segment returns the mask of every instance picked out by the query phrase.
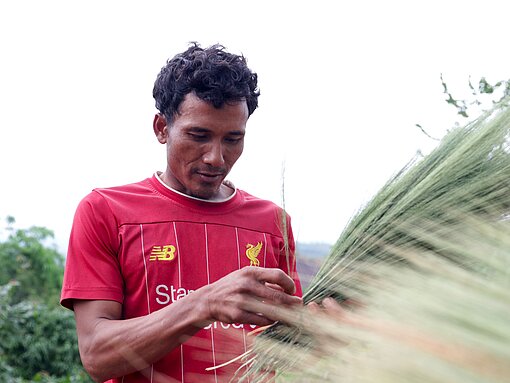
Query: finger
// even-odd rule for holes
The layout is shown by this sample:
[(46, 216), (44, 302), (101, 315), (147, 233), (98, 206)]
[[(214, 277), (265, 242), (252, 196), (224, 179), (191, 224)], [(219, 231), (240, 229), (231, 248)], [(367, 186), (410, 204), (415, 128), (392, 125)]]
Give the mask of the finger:
[(288, 319), (291, 312), (287, 307), (287, 309), (283, 306), (259, 301), (255, 299), (249, 299), (245, 301), (244, 309), (268, 320), (272, 322), (277, 321), (284, 321), (284, 322)]
[(275, 289), (267, 286), (259, 282), (253, 281), (254, 282), (246, 285), (243, 291), (243, 296), (249, 297), (253, 297), (259, 301), (283, 306), (291, 306), (302, 305), (302, 298), (295, 296), (291, 295), (280, 289)]
[(290, 295), (283, 291), (270, 288), (264, 286), (264, 292), (262, 296), (263, 300), (267, 302), (267, 303), (285, 306), (302, 306), (303, 302), (301, 297), (293, 296), (295, 295)]
[(280, 291), (283, 291), (283, 288), (280, 286), (279, 285), (267, 282), (265, 282), (265, 285), (270, 288)]
[(315, 302), (311, 302), (307, 304), (306, 307), (312, 315), (313, 314), (317, 314), (321, 312), (321, 309), (319, 305)]
[(237, 323), (241, 323), (259, 326), (265, 326), (273, 324), (275, 320), (270, 319), (264, 315), (259, 314), (252, 312), (248, 312), (248, 311), (243, 314), (241, 321), (236, 321)]
[(262, 282), (268, 282), (279, 286), (288, 294), (294, 294), (296, 291), (296, 287), (294, 282), (290, 276), (280, 269), (272, 268), (258, 268), (250, 267), (249, 272), (255, 273), (257, 279)]
[(345, 316), (346, 312), (346, 311), (337, 301), (330, 297), (327, 297), (329, 298), (325, 298), (322, 302), (322, 305), (328, 314), (338, 316), (336, 317), (341, 317)]

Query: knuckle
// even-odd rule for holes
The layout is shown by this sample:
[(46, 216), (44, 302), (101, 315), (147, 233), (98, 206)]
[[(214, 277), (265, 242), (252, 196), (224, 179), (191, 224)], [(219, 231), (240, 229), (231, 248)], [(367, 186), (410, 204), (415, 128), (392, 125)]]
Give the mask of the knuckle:
[(282, 302), (283, 300), (283, 293), (280, 292), (280, 291), (272, 289), (271, 296), (271, 300), (275, 302)]
[(227, 317), (228, 321), (228, 323), (235, 323), (237, 322), (242, 323), (243, 318), (244, 314), (244, 311), (238, 308), (234, 308), (231, 312), (229, 316)]

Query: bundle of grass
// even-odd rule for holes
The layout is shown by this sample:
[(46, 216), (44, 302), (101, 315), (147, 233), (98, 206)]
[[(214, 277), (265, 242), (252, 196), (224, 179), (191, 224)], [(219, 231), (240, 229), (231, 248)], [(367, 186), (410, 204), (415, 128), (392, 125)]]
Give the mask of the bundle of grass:
[[(486, 247), (491, 246), (494, 235), (500, 236), (508, 230), (507, 220), (510, 209), (510, 109), (506, 98), (490, 111), (466, 126), (451, 130), (442, 140), (435, 150), (425, 157), (411, 162), (385, 185), (366, 206), (361, 209), (348, 224), (306, 292), (304, 302), (321, 302), (330, 296), (342, 305), (354, 301), (369, 309), (384, 298), (372, 320), (377, 321), (379, 315), (396, 319), (395, 326), (403, 324), (398, 320), (404, 310), (416, 318), (420, 318), (420, 307), (412, 307), (415, 302), (427, 303), (428, 298), (420, 293), (422, 287), (427, 293), (434, 277), (444, 284), (445, 290), (437, 290), (432, 296), (454, 300), (434, 303), (437, 307), (452, 308), (453, 313), (426, 314), (439, 328), (442, 320), (456, 326), (466, 324), (461, 319), (464, 313), (454, 305), (455, 297), (464, 302), (476, 301), (473, 310), (485, 313), (491, 304), (508, 309), (508, 289), (508, 272), (503, 273), (506, 278), (494, 279), (496, 275), (501, 275), (501, 267), (508, 269), (508, 234), (495, 251), (502, 259), (493, 258)], [(325, 350), (332, 345), (350, 344), (348, 349), (366, 344), (364, 337), (372, 334), (352, 332), (337, 321), (330, 325), (320, 325), (328, 337), (338, 341), (327, 342), (307, 325), (307, 313), (288, 313), (286, 321), (270, 327), (258, 336), (239, 379), (254, 382), (266, 380), (270, 371), (294, 371), (312, 360), (308, 359), (312, 355), (319, 366), (336, 366), (347, 371), (366, 365), (394, 365), (397, 361), (387, 360), (391, 352), (384, 351), (379, 357), (369, 361), (362, 350), (353, 354), (359, 359), (357, 364), (347, 358), (340, 358), (342, 363), (323, 362), (333, 350)], [(481, 287), (495, 283), (500, 290), (484, 296), (471, 289), (464, 289), (454, 277), (461, 275)], [(474, 327), (474, 334), (463, 333), (466, 337), (492, 331), (481, 322)], [(509, 324), (498, 322), (496, 314), (491, 319), (508, 334)], [(395, 282), (394, 287), (382, 288), (379, 281)], [(390, 343), (387, 337), (382, 337), (380, 352)], [(401, 294), (410, 294), (406, 299), (398, 300)], [(315, 353), (318, 346), (328, 352)], [(455, 296), (454, 289), (466, 295)], [(350, 377), (346, 381), (364, 381)], [(424, 285), (416, 286), (417, 281), (423, 281)], [(390, 305), (393, 297), (398, 304)], [(498, 225), (507, 225), (502, 231)], [(435, 339), (442, 338), (438, 331)], [(321, 374), (321, 381), (328, 381)], [(474, 230), (479, 227), (487, 230)]]
[(281, 380), (285, 382), (339, 382), (402, 383), (413, 382), (492, 383), (510, 381), (510, 269), (510, 221), (492, 221), (450, 212), (459, 224), (446, 230), (434, 221), (423, 222), (421, 227), (403, 227), (408, 235), (420, 235), (426, 230), (429, 244), (440, 248), (449, 246), (449, 252), (465, 261), (453, 262), (437, 252), (411, 246), (393, 247), (390, 243), (385, 251), (405, 260), (406, 266), (395, 269), (396, 265), (367, 258), (354, 261), (351, 266), (350, 282), (343, 285), (340, 292), (351, 297), (357, 305), (331, 306), (327, 312), (303, 310), (298, 317), (295, 313), (287, 313), (287, 323), (296, 327), (312, 341), (306, 345), (279, 341), (271, 337), (260, 338), (257, 342), (257, 359), (275, 358), (288, 366)]

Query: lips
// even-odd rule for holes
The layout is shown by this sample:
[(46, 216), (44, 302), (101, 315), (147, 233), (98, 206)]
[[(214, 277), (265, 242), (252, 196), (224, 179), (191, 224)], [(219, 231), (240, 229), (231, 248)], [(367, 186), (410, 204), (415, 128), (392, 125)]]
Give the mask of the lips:
[(198, 171), (197, 173), (201, 180), (208, 182), (215, 182), (224, 178), (224, 173), (222, 172), (206, 172)]
[(221, 176), (224, 174), (222, 173), (213, 173), (201, 172), (197, 172), (198, 174), (209, 177), (214, 177)]

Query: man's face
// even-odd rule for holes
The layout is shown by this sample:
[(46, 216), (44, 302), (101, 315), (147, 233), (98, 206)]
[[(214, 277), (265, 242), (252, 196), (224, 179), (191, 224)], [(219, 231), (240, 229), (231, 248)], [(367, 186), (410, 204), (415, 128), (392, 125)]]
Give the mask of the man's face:
[(171, 125), (167, 125), (164, 116), (156, 115), (154, 123), (154, 129), (159, 141), (167, 145), (167, 168), (162, 177), (163, 181), (171, 187), (190, 196), (211, 200), (222, 199), (228, 196), (227, 188), (222, 186), (222, 182), (242, 153), (244, 144), (245, 127), (249, 116), (246, 101), (225, 104), (220, 110), (200, 99), (194, 93), (188, 93), (179, 108), (179, 113), (175, 115)]

